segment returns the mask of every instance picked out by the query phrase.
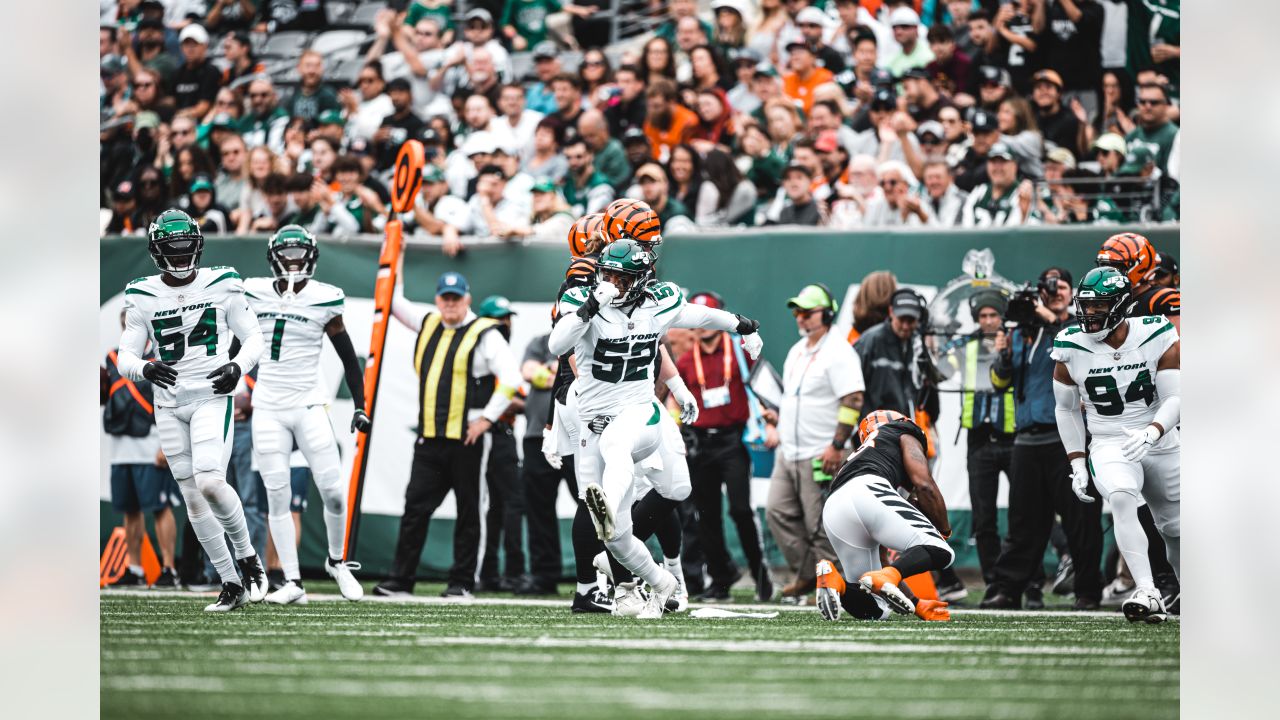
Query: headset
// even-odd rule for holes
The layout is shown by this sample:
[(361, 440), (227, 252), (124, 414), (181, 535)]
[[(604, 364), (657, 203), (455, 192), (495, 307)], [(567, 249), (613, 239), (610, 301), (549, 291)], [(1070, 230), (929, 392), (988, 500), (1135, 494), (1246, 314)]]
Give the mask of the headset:
[(827, 299), (827, 307), (823, 307), (821, 321), (824, 326), (831, 326), (834, 322), (835, 317), (838, 310), (838, 304), (835, 300), (829, 288), (824, 284), (820, 282), (811, 283), (812, 285), (821, 289)]

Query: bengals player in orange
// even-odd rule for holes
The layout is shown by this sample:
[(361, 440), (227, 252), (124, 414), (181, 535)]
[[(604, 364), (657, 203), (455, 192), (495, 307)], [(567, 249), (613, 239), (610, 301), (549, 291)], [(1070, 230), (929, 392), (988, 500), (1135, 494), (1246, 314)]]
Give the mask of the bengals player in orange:
[(1162, 315), (1168, 318), (1180, 335), (1180, 290), (1175, 287), (1163, 287), (1154, 282), (1159, 265), (1159, 257), (1154, 247), (1146, 237), (1135, 233), (1121, 233), (1112, 236), (1105, 241), (1097, 255), (1096, 265), (1114, 267), (1128, 277), (1133, 287), (1131, 298), (1121, 310), (1126, 317), (1136, 317)]

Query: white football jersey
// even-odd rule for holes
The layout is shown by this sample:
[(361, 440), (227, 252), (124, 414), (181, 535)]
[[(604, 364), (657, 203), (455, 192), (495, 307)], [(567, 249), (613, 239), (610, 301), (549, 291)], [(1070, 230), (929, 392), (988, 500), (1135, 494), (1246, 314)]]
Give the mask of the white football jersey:
[[(652, 402), (659, 359), (659, 343), (685, 303), (683, 295), (674, 284), (662, 282), (649, 286), (644, 301), (629, 314), (611, 305), (602, 308), (575, 346), (574, 352), (578, 373), (576, 384), (579, 416), (585, 420), (599, 415), (615, 415), (625, 406)], [(559, 301), (560, 316), (572, 315), (586, 301), (590, 288), (576, 287), (567, 291)]]
[[(173, 388), (153, 386), (156, 407), (176, 407), (215, 395), (208, 374), (229, 362), (229, 351), (234, 334), (244, 335), (257, 329), (251, 324), (247, 327), (235, 327), (238, 318), (252, 318), (245, 299), (243, 282), (234, 268), (226, 266), (199, 269), (193, 281), (181, 287), (173, 287), (164, 283), (159, 274), (130, 281), (124, 292), (126, 315), (126, 339), (133, 330), (138, 338), (144, 332), (154, 348), (158, 359), (174, 367), (179, 375)], [(133, 348), (140, 356), (142, 347)]]
[(329, 400), (321, 385), (320, 359), (326, 335), (325, 327), (334, 317), (343, 315), (345, 295), (341, 288), (311, 279), (293, 298), (285, 298), (276, 290), (274, 278), (258, 277), (245, 280), (245, 290), (249, 303), (259, 322), (265, 344), (253, 393), (253, 406), (273, 410), (283, 410), (325, 403)]
[(1129, 326), (1129, 334), (1121, 348), (1113, 348), (1100, 340), (1093, 340), (1078, 327), (1065, 328), (1056, 336), (1051, 358), (1065, 364), (1072, 378), (1081, 389), (1089, 432), (1096, 438), (1128, 437), (1124, 429), (1139, 430), (1153, 421), (1159, 399), (1155, 383), (1155, 377), (1160, 357), (1178, 340), (1177, 330), (1163, 315), (1124, 319)]

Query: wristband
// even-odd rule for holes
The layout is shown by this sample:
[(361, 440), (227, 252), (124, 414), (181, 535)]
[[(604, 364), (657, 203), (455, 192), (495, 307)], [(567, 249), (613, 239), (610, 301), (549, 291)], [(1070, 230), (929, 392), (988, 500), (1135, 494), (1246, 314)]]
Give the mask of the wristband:
[(860, 411), (846, 406), (840, 406), (838, 413), (838, 423), (843, 425), (856, 426), (860, 418)]

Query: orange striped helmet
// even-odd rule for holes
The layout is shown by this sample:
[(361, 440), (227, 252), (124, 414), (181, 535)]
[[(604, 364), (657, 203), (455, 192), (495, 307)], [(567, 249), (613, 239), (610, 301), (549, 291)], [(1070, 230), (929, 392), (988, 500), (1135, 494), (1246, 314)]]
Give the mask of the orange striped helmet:
[(1121, 233), (1112, 236), (1105, 241), (1098, 253), (1095, 265), (1113, 267), (1126, 275), (1132, 285), (1137, 285), (1150, 277), (1157, 268), (1157, 254), (1155, 249), (1147, 238), (1135, 233)]
[(612, 202), (604, 211), (604, 230), (607, 240), (612, 241), (627, 238), (632, 239), (649, 248), (662, 244), (661, 224), (657, 215), (647, 203), (642, 200), (622, 198)]
[(591, 213), (580, 218), (570, 227), (567, 238), (572, 257), (583, 257), (596, 250), (601, 243), (604, 226), (602, 213)]
[(572, 280), (576, 279), (580, 281), (587, 279), (583, 284), (590, 284), (590, 278), (594, 278), (597, 269), (595, 261), (589, 258), (575, 258), (570, 264), (566, 272), (566, 280)]
[(868, 437), (876, 432), (881, 426), (894, 421), (908, 419), (902, 414), (892, 410), (877, 410), (863, 417), (859, 423), (858, 428), (859, 443), (865, 443)]

